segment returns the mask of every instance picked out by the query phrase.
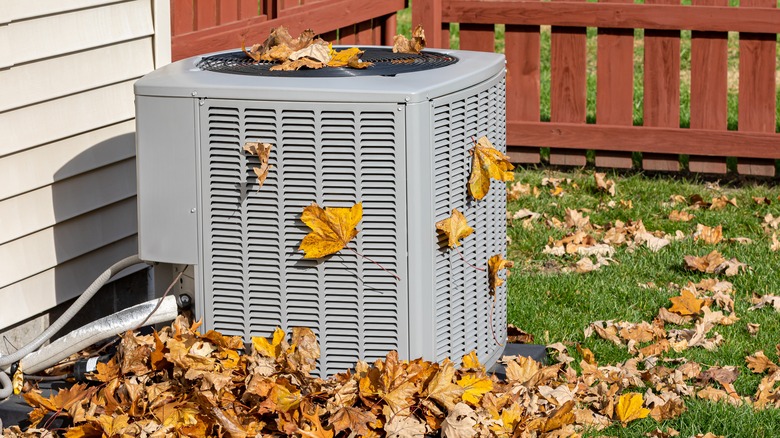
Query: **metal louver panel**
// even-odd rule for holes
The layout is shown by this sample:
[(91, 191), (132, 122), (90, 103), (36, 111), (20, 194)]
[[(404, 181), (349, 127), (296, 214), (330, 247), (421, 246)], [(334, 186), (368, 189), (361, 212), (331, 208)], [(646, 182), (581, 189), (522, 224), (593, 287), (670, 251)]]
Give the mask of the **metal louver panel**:
[[(466, 185), (471, 169), (471, 157), (468, 152), (476, 139), (484, 135), (501, 151), (506, 151), (505, 81), (502, 77), (485, 84), (433, 101), (434, 212), (436, 222), (450, 216), (453, 207), (462, 212), (475, 232), (464, 240), (459, 248), (465, 259), (476, 266), (486, 267), (488, 258), (496, 254), (506, 255), (506, 195), (504, 182), (492, 181), (490, 191), (482, 201), (476, 201), (468, 196)], [(439, 248), (435, 255), (434, 302), (436, 361), (448, 357), (455, 360), (475, 349), (482, 360), (494, 356), (500, 346), (495, 342), (489, 323), (493, 298), (488, 293), (487, 274), (468, 266), (455, 251), (448, 248), (444, 237), (440, 235)], [(506, 316), (506, 284), (497, 290), (493, 324), (496, 338), (501, 342), (505, 338)]]
[[(299, 219), (303, 209), (314, 201), (324, 207), (345, 207), (362, 201), (364, 212), (359, 235), (349, 246), (404, 278), (406, 270), (406, 216), (403, 112), (394, 104), (371, 104), (318, 103), (315, 108), (309, 103), (206, 100), (201, 109), (202, 150), (201, 154), (203, 255), (202, 265), (203, 305), (199, 312), (204, 318), (206, 328), (241, 336), (269, 336), (277, 325), (286, 330), (298, 325), (313, 328), (321, 344), (322, 356), (317, 372), (323, 375), (344, 371), (360, 359), (371, 360), (393, 349), (405, 352), (408, 348), (407, 291), (405, 282), (398, 282), (377, 266), (346, 249), (323, 260), (305, 260), (298, 246), (309, 230)], [(257, 157), (248, 156), (242, 149), (246, 140), (273, 143), (269, 176), (259, 191), (252, 167), (258, 165)]]

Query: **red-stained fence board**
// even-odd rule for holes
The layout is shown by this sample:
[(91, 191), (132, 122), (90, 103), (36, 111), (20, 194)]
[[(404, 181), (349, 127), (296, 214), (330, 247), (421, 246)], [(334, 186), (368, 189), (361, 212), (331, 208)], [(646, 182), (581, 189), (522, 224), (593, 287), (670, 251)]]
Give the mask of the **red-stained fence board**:
[(341, 28), (339, 31), (339, 44), (352, 46), (356, 45), (356, 38), (355, 25), (351, 25)]
[[(582, 28), (553, 26), (551, 32), (551, 121), (556, 122), (586, 123), (586, 29)], [(582, 149), (559, 149), (553, 148), (550, 152), (550, 164), (565, 166), (584, 166), (586, 162), (586, 151)]]
[[(600, 124), (621, 125), (632, 125), (633, 121), (633, 46), (634, 38), (632, 29), (599, 29), (597, 44), (597, 80), (596, 103), (596, 122)], [(631, 168), (633, 164), (631, 152), (597, 151), (595, 161), (596, 167), (625, 168)], [(616, 3), (632, 3), (632, 0), (600, 0), (601, 2)]]
[[(727, 129), (727, 42), (728, 34), (724, 32), (711, 32), (693, 31), (691, 46), (691, 85), (690, 108), (690, 128), (721, 130)], [(697, 173), (708, 173), (725, 174), (727, 170), (725, 157), (710, 157), (692, 154), (689, 158), (689, 171)], [(693, 0), (693, 6), (728, 6), (728, 0)]]
[(218, 21), (220, 24), (233, 22), (238, 20), (239, 16), (239, 5), (238, 0), (218, 0), (218, 13), (219, 11)]
[[(507, 121), (531, 121), (538, 122), (540, 118), (540, 26), (507, 25), (505, 31), (505, 54), (507, 62)], [(507, 154), (514, 163), (540, 163), (540, 158), (539, 148), (525, 147), (509, 144)]]
[[(776, 61), (776, 34), (767, 34), (740, 33), (740, 59), (739, 106), (738, 122), (740, 131), (769, 132), (775, 132), (776, 120), (776, 81), (775, 77)], [(738, 159), (738, 172), (742, 174), (762, 176), (775, 176), (775, 161), (748, 159)], [(776, 4), (775, 0), (741, 0), (741, 8), (753, 7), (768, 8), (774, 8)]]
[(195, 0), (196, 10), (196, 28), (199, 30), (208, 29), (214, 27), (218, 24), (217, 15), (218, 17), (217, 4), (217, 0)]
[(369, 20), (356, 24), (355, 28), (356, 32), (356, 45), (362, 46), (369, 45), (374, 45), (373, 36), (372, 20)]
[(432, 48), (449, 48), (449, 41), (444, 39), (441, 31), (442, 27), (442, 12), (443, 0), (415, 0), (412, 4), (412, 21), (411, 26), (413, 30), (418, 25), (422, 25), (426, 33), (426, 39), (427, 47)]
[(171, 31), (172, 35), (177, 35), (187, 33), (195, 30), (195, 12), (193, 0), (171, 0)]
[(460, 50), (466, 50), (492, 52), (494, 51), (494, 25), (488, 24), (478, 24), (460, 23)]
[[(653, 30), (647, 29), (645, 33), (644, 42), (644, 113), (643, 118), (645, 126), (656, 127), (670, 127), (679, 128), (680, 108), (680, 97), (679, 93), (680, 83), (680, 31), (670, 30)], [(678, 155), (666, 154), (643, 153), (643, 169), (654, 171), (679, 171), (679, 159)], [(680, 4), (677, 0), (646, 0), (647, 4)]]

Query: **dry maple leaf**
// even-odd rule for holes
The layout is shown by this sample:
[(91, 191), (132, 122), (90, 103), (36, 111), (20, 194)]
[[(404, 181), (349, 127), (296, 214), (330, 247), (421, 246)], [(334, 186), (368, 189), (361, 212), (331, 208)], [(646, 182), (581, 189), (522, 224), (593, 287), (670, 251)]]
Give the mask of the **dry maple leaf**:
[(517, 327), (510, 323), (507, 326), (507, 342), (513, 343), (526, 344), (530, 344), (534, 343), (534, 336)]
[(304, 251), (304, 258), (319, 258), (336, 253), (345, 247), (360, 231), (355, 228), (362, 218), (362, 203), (358, 203), (350, 208), (337, 208), (329, 207), (323, 210), (316, 203), (312, 204), (304, 209), (301, 220), (313, 230), (306, 235), (300, 245), (299, 249)]
[(523, 384), (530, 380), (540, 369), (539, 363), (528, 357), (522, 356), (518, 356), (511, 360), (506, 361), (506, 373), (507, 379), (511, 382), (516, 382), (520, 384)]
[(701, 241), (707, 244), (717, 244), (723, 240), (722, 225), (718, 225), (717, 227), (711, 227), (700, 224), (697, 224), (697, 230), (693, 235), (694, 241)]
[(747, 366), (752, 372), (757, 373), (761, 373), (768, 372), (770, 375), (779, 370), (780, 368), (765, 355), (763, 351), (758, 351), (753, 355), (749, 356), (745, 359)]
[(712, 198), (712, 202), (710, 206), (710, 210), (720, 210), (725, 208), (729, 204), (737, 208), (737, 203), (736, 198), (728, 199), (725, 195), (717, 198)]
[(501, 181), (510, 181), (514, 180), (514, 175), (511, 171), (515, 168), (509, 161), (509, 157), (504, 154), (495, 148), (486, 136), (482, 136), (476, 142), (473, 148), (468, 151), (473, 157), (471, 173), (468, 182), (468, 189), (471, 196), (477, 200), (481, 200), (486, 196), (490, 189), (490, 179)]
[(650, 410), (643, 407), (644, 400), (641, 394), (635, 393), (627, 393), (619, 397), (615, 412), (619, 420), (623, 426), (634, 420), (645, 418), (650, 414)]
[(457, 381), (458, 385), (463, 388), (462, 400), (475, 406), (478, 406), (481, 397), (486, 393), (492, 390), (493, 386), (493, 382), (489, 379), (472, 374), (467, 374)]
[(436, 223), (436, 229), (442, 231), (448, 238), (448, 247), (453, 248), (461, 245), (459, 240), (468, 236), (474, 232), (473, 228), (469, 226), (465, 217), (462, 213), (455, 208), (452, 212), (451, 216)]
[(365, 436), (371, 432), (369, 425), (377, 421), (377, 417), (372, 412), (361, 409), (348, 406), (342, 406), (332, 416), (329, 423), (333, 428), (336, 435), (345, 430), (349, 430), (358, 436)]
[(677, 222), (687, 222), (692, 220), (695, 216), (685, 211), (672, 210), (672, 211), (669, 215), (669, 220)]
[(311, 69), (319, 69), (324, 67), (326, 65), (321, 62), (308, 58), (300, 58), (296, 60), (292, 60), (284, 61), (282, 64), (276, 65), (270, 68), (271, 71), (296, 71), (304, 67)]
[(332, 57), (327, 64), (330, 67), (346, 67), (360, 69), (366, 68), (372, 65), (372, 63), (360, 61), (360, 57), (364, 52), (354, 46), (353, 48), (345, 49), (341, 51), (332, 51)]
[(469, 438), (474, 437), (478, 432), (473, 428), (477, 423), (477, 416), (474, 410), (466, 404), (461, 402), (449, 410), (449, 414), (441, 424), (441, 433), (444, 438)]
[(508, 268), (512, 268), (514, 266), (514, 262), (503, 259), (501, 253), (490, 257), (488, 261), (488, 275), (489, 289), (491, 294), (495, 294), (497, 288), (504, 284), (504, 280), (498, 277), (499, 270), (507, 269), (507, 275), (509, 275)]
[(461, 398), (464, 392), (463, 388), (453, 382), (455, 372), (454, 365), (446, 358), (439, 370), (430, 381), (427, 388), (427, 396), (443, 405), (448, 411), (452, 410), (455, 405)]
[(572, 401), (568, 401), (561, 406), (556, 410), (547, 418), (540, 430), (544, 433), (559, 429), (574, 422), (575, 416), (572, 411), (576, 402)]
[(284, 340), (286, 335), (281, 328), (277, 327), (274, 331), (271, 342), (267, 339), (263, 337), (252, 337), (252, 343), (255, 351), (273, 359), (276, 359), (280, 354), (283, 348), (282, 343)]
[(694, 270), (707, 273), (716, 273), (718, 268), (727, 260), (716, 250), (711, 251), (708, 255), (700, 257), (692, 256), (685, 256), (684, 258), (686, 270)]
[(771, 240), (770, 251), (775, 252), (779, 250), (780, 250), (780, 241), (778, 241), (777, 235), (774, 231), (771, 236)]
[(695, 297), (692, 292), (686, 289), (683, 289), (680, 296), (669, 298), (673, 305), (668, 310), (683, 316), (692, 315), (696, 315), (700, 313), (704, 301)]
[(393, 53), (418, 54), (425, 48), (426, 44), (424, 29), (421, 25), (417, 25), (413, 31), (411, 40), (407, 39), (404, 35), (394, 35)]
[(253, 170), (256, 175), (258, 183), (258, 191), (263, 185), (268, 175), (269, 170), (272, 166), (269, 164), (270, 154), (272, 147), (271, 143), (251, 142), (246, 142), (243, 149), (250, 154), (258, 156), (260, 161), (260, 167), (253, 167)]
[(776, 311), (780, 311), (780, 296), (770, 295), (772, 294), (767, 294), (759, 297), (755, 295), (751, 300), (753, 306), (750, 307), (749, 310), (755, 310), (760, 309), (766, 307), (773, 307)]
[(614, 180), (606, 179), (606, 174), (595, 172), (594, 175), (595, 182), (598, 190), (607, 193), (611, 196), (615, 196), (616, 192), (616, 186)]

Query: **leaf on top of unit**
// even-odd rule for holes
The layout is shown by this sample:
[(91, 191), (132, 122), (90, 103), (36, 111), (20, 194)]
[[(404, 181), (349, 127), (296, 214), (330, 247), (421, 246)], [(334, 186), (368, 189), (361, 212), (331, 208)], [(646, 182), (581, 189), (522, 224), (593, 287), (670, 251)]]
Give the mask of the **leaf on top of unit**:
[(395, 35), (394, 40), (393, 51), (394, 53), (415, 54), (419, 54), (426, 46), (425, 34), (422, 26), (418, 25), (413, 31), (411, 40), (407, 39), (404, 35)]

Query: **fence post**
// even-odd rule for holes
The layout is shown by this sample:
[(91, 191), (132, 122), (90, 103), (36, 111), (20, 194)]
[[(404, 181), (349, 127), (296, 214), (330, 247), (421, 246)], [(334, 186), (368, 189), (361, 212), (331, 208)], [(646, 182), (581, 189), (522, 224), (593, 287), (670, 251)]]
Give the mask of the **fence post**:
[(443, 4), (442, 0), (414, 0), (412, 3), (412, 30), (418, 25), (422, 25), (426, 33), (426, 43), (427, 47), (436, 48), (449, 48), (449, 41), (444, 41), (442, 29), (442, 12)]
[[(739, 131), (767, 132), (772, 133), (776, 131), (776, 81), (775, 77), (776, 61), (776, 34), (767, 34), (740, 33), (739, 40), (740, 48), (739, 73)], [(774, 160), (746, 159), (741, 157), (738, 161), (738, 173), (743, 174), (762, 176), (775, 176), (775, 165)], [(776, 0), (742, 0), (739, 7), (761, 7), (772, 8), (776, 7)]]

